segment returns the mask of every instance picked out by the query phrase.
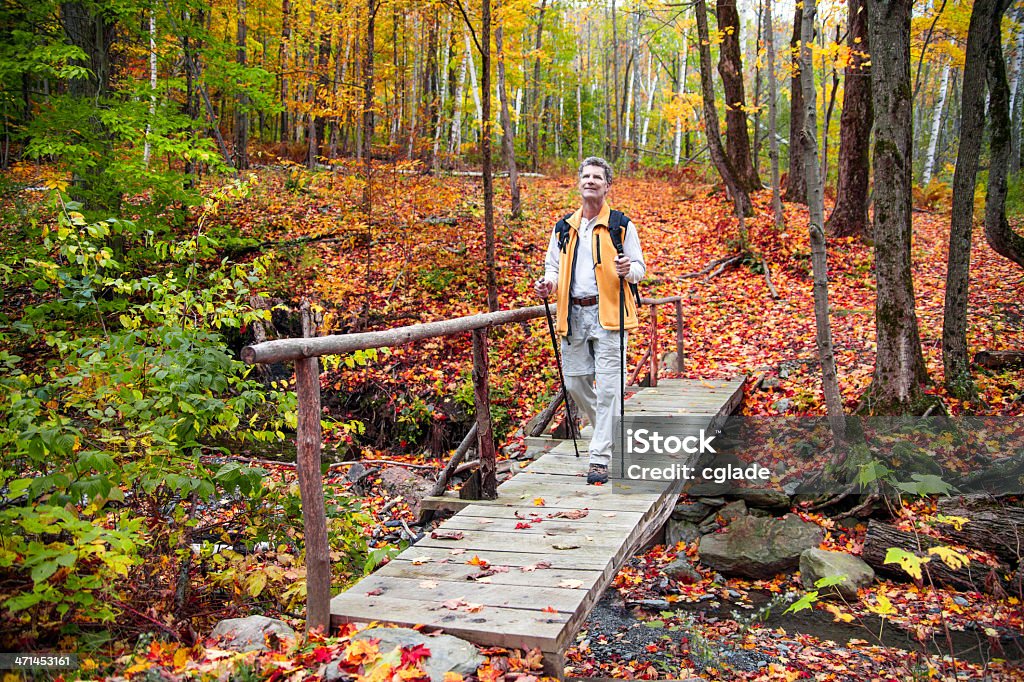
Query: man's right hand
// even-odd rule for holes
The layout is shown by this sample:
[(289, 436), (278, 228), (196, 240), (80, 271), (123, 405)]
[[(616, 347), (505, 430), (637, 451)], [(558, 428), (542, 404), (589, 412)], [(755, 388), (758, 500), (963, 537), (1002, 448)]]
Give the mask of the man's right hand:
[(542, 278), (538, 280), (534, 283), (534, 291), (540, 298), (545, 299), (549, 298), (554, 291), (555, 287), (555, 283), (554, 283)]

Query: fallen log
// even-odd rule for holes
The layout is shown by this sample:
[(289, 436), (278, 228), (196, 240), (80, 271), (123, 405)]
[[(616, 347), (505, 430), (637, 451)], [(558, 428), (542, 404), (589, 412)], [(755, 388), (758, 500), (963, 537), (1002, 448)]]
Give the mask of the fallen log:
[(1011, 570), (1006, 564), (999, 562), (994, 567), (973, 561), (964, 566), (953, 568), (928, 551), (931, 547), (948, 546), (952, 543), (926, 535), (901, 530), (892, 525), (870, 520), (863, 547), (862, 559), (881, 573), (906, 580), (913, 578), (896, 563), (884, 563), (889, 548), (899, 548), (930, 560), (923, 566), (926, 584), (929, 576), (935, 583), (959, 589), (998, 594), (1009, 590)]
[(1024, 351), (980, 351), (974, 355), (974, 364), (980, 366), (996, 370), (1015, 367), (1024, 367)]
[(943, 524), (942, 534), (957, 543), (993, 554), (1011, 566), (1018, 565), (1024, 552), (1024, 508), (1010, 505), (993, 498), (977, 496), (973, 497), (957, 497), (940, 499), (937, 510), (942, 515), (969, 519), (959, 529), (953, 524)]

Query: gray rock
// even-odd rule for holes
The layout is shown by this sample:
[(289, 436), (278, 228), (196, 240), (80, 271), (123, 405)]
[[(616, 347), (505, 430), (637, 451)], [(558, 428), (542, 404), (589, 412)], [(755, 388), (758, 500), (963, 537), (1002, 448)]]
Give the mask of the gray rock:
[(678, 521), (670, 519), (666, 527), (666, 546), (673, 547), (679, 542), (683, 542), (688, 544), (698, 539), (701, 533), (696, 525), (688, 521)]
[(283, 621), (258, 615), (245, 618), (228, 619), (218, 622), (211, 633), (210, 637), (219, 640), (221, 646), (225, 649), (242, 652), (255, 651), (267, 651), (272, 649), (268, 645), (268, 634), (272, 644), (275, 640), (296, 639), (296, 632)]
[(775, 516), (769, 511), (764, 509), (756, 508), (748, 508), (748, 514), (754, 516), (761, 517), (765, 518)]
[(324, 672), (324, 682), (346, 682), (357, 679), (356, 677), (345, 672), (341, 671), (339, 661), (332, 661), (327, 666)]
[(684, 503), (676, 505), (672, 513), (671, 518), (678, 521), (688, 521), (694, 523), (698, 523), (707, 517), (712, 511), (712, 507), (702, 502), (696, 502), (690, 504)]
[(450, 635), (427, 636), (409, 628), (386, 628), (379, 627), (360, 631), (352, 639), (380, 639), (379, 650), (383, 653), (387, 653), (397, 647), (408, 648), (423, 644), (431, 653), (430, 657), (423, 661), (423, 666), (433, 682), (443, 682), (445, 673), (451, 671), (466, 675), (475, 674), (479, 667), (486, 660), (478, 652), (474, 645)]
[(733, 521), (724, 532), (702, 537), (698, 547), (701, 562), (727, 575), (738, 575), (756, 579), (768, 578), (781, 571), (795, 568), (799, 565), (800, 555), (804, 550), (817, 547), (823, 539), (823, 533), (819, 527), (791, 514), (780, 519), (742, 516)]
[(677, 371), (677, 363), (678, 355), (676, 351), (671, 351), (664, 354), (661, 360), (661, 367), (663, 370), (672, 372)]
[(381, 485), (393, 496), (401, 495), (409, 505), (414, 517), (418, 517), (420, 513), (420, 503), (423, 497), (428, 496), (434, 485), (422, 477), (400, 467), (387, 467), (380, 474)]
[(692, 584), (701, 580), (701, 576), (688, 560), (684, 557), (679, 557), (664, 567), (663, 572), (670, 578), (678, 582), (685, 584)]
[(787, 398), (784, 398), (774, 402), (771, 406), (774, 411), (779, 413), (783, 413), (789, 410), (792, 404), (791, 400)]
[(755, 507), (765, 509), (788, 509), (790, 506), (790, 499), (788, 495), (780, 490), (745, 488), (740, 488), (733, 491), (732, 495), (737, 498), (744, 501), (748, 507)]
[(761, 381), (759, 386), (761, 390), (772, 390), (779, 387), (780, 383), (780, 379), (777, 377), (765, 376)]
[(737, 500), (726, 505), (718, 511), (718, 515), (724, 520), (726, 524), (730, 523), (736, 519), (747, 514), (747, 508), (746, 503), (742, 500)]
[(872, 568), (858, 557), (845, 553), (812, 548), (805, 551), (800, 555), (799, 562), (801, 580), (805, 588), (811, 590), (816, 589), (814, 583), (823, 578), (837, 576), (844, 576), (844, 580), (839, 584), (821, 590), (821, 594), (837, 593), (850, 602), (858, 598), (857, 589), (869, 586), (874, 580), (875, 574)]
[(724, 506), (726, 504), (726, 500), (721, 497), (700, 497), (697, 501), (701, 503), (716, 508)]
[(631, 601), (626, 604), (629, 606), (638, 606), (649, 610), (662, 611), (671, 610), (671, 605), (667, 600), (661, 599), (640, 599), (642, 600)]

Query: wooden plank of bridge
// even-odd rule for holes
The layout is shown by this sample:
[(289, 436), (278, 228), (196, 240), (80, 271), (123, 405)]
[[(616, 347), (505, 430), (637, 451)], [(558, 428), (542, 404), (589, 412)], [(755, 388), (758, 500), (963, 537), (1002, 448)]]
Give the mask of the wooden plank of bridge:
[[(547, 673), (562, 676), (563, 652), (622, 564), (641, 546), (656, 535), (672, 511), (679, 485), (618, 482), (604, 486), (586, 486), (584, 477), (588, 464), (585, 456), (576, 459), (571, 441), (564, 441), (552, 447), (499, 488), (496, 501), (467, 501), (445, 496), (423, 501), (435, 508), (456, 508), (458, 513), (385, 566), (338, 595), (331, 602), (332, 623), (377, 621), (439, 629), (482, 645), (541, 649)], [(655, 388), (643, 389), (626, 401), (627, 413), (706, 418), (708, 429), (719, 425), (742, 401), (742, 379), (711, 382), (665, 379)]]

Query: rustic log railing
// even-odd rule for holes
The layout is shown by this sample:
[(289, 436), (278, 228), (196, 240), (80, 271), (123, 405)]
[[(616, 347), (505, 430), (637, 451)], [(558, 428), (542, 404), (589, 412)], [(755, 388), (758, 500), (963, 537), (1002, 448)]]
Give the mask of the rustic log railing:
[[(521, 322), (544, 316), (544, 306), (531, 306), (373, 332), (273, 340), (244, 347), (240, 355), (247, 364), (268, 364), (294, 361), (298, 404), (297, 443), (297, 469), (302, 503), (307, 575), (307, 632), (320, 628), (326, 633), (330, 620), (330, 565), (321, 463), (322, 436), (320, 419), (321, 401), (318, 357), (402, 345), (426, 339), (471, 332), (473, 337), (473, 372), (477, 451), (480, 464), (481, 494), (484, 499), (496, 499), (496, 462), (490, 415), (487, 348), (487, 328)], [(651, 385), (657, 385), (657, 305), (673, 303), (676, 311), (676, 370), (683, 370), (683, 330), (681, 296), (642, 300), (642, 304), (650, 306), (651, 320), (647, 349), (631, 383), (635, 381), (641, 367), (649, 361)], [(467, 448), (459, 447), (463, 456)]]

